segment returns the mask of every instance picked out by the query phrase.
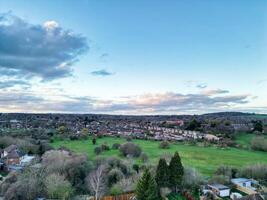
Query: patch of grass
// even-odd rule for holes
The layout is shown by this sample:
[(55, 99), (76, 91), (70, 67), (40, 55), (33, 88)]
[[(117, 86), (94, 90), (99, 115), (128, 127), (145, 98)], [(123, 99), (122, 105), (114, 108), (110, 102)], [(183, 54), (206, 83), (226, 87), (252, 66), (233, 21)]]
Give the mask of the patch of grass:
[[(252, 133), (246, 133), (242, 132), (237, 134), (236, 133), (236, 137), (235, 139), (236, 143), (240, 145), (244, 148), (250, 148), (251, 144), (251, 142), (255, 136), (256, 137), (258, 136)], [(267, 139), (267, 137), (265, 134), (265, 138)]]
[[(178, 151), (181, 157), (183, 164), (189, 166), (193, 167), (197, 169), (204, 175), (209, 176), (221, 165), (227, 165), (239, 168), (249, 164), (262, 163), (267, 163), (267, 153), (263, 152), (250, 151), (241, 149), (233, 148), (219, 149), (221, 148), (210, 146), (212, 147), (203, 147), (199, 146), (185, 145), (181, 143), (172, 143), (169, 149), (159, 149), (159, 142), (155, 141), (141, 140), (132, 140), (132, 142), (138, 144), (142, 149), (149, 157), (149, 162), (156, 164), (163, 153), (167, 153), (174, 154), (175, 151)], [(113, 143), (119, 143), (121, 144), (126, 142), (126, 140), (122, 138), (104, 137), (97, 139), (97, 144), (93, 146), (91, 139), (85, 140), (69, 141), (71, 140), (57, 141), (51, 144), (53, 147), (58, 148), (62, 146), (66, 147), (76, 152), (82, 153), (86, 153), (90, 159), (94, 160), (96, 157), (94, 150), (95, 147), (105, 143), (111, 147)], [(105, 158), (114, 156), (118, 157), (123, 158), (120, 154), (119, 150), (115, 150), (111, 149), (111, 150), (103, 152), (98, 156)], [(138, 163), (142, 163), (143, 162), (139, 159), (134, 160)]]

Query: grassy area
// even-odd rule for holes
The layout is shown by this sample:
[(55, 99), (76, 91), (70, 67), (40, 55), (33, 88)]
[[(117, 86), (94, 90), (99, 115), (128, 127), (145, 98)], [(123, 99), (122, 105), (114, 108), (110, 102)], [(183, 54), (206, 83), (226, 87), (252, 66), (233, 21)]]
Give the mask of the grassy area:
[[(185, 145), (181, 143), (175, 143), (171, 145), (169, 149), (159, 149), (159, 142), (155, 141), (137, 140), (133, 140), (134, 143), (138, 144), (147, 155), (152, 163), (157, 163), (161, 155), (165, 153), (169, 153), (173, 154), (176, 150), (180, 153), (182, 160), (183, 164), (193, 167), (197, 169), (203, 174), (208, 176), (212, 174), (217, 167), (221, 165), (227, 165), (239, 168), (249, 164), (262, 163), (267, 163), (267, 153), (263, 152), (258, 152), (245, 150), (234, 148), (220, 149), (216, 147), (205, 147), (197, 146)], [(72, 141), (68, 140), (60, 141), (56, 141), (50, 145), (56, 148), (63, 146), (80, 153), (86, 153), (90, 159), (95, 159), (94, 148), (98, 145), (105, 143), (111, 146), (115, 143), (125, 143), (126, 139), (118, 138), (105, 137), (97, 139), (97, 145), (93, 145), (90, 139), (86, 140)], [(100, 157), (109, 157), (114, 156), (121, 157), (121, 156), (118, 150), (112, 150), (101, 153)], [(138, 158), (136, 162), (141, 162)]]
[[(236, 136), (236, 140), (235, 138), (236, 143), (241, 145), (244, 148), (250, 148), (251, 142), (254, 137), (256, 137), (256, 135), (255, 134), (247, 133), (238, 133)], [(267, 139), (267, 137), (265, 134), (265, 138)]]

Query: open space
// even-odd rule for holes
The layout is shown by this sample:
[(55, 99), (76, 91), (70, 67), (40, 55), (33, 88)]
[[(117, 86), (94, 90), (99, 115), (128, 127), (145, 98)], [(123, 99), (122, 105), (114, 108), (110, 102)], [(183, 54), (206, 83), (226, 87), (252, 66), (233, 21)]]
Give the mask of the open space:
[[(256, 137), (258, 137), (254, 134), (241, 132), (241, 133), (236, 134), (235, 141), (238, 144), (242, 146), (240, 147), (247, 148), (249, 149), (251, 146), (251, 141)], [(263, 136), (266, 138), (264, 139), (267, 139), (267, 135)]]
[[(158, 141), (137, 140), (133, 140), (133, 142), (139, 145), (142, 149), (148, 156), (151, 163), (156, 163), (162, 154), (166, 153), (170, 153), (172, 154), (176, 151), (178, 151), (182, 159), (183, 164), (187, 166), (193, 167), (199, 170), (202, 174), (206, 176), (210, 176), (214, 172), (218, 166), (222, 165), (226, 165), (235, 167), (240, 168), (246, 165), (258, 163), (267, 163), (267, 153), (263, 152), (252, 151), (233, 148), (222, 149), (215, 147), (205, 147), (199, 146), (187, 145), (180, 143), (175, 143), (171, 145), (169, 149), (160, 149)], [(122, 138), (105, 137), (97, 139), (97, 144), (93, 146), (91, 139), (86, 140), (72, 141), (68, 140), (60, 141), (55, 141), (52, 145), (53, 147), (58, 148), (62, 146), (66, 147), (76, 152), (81, 153), (86, 153), (90, 159), (94, 160), (96, 156), (94, 152), (94, 148), (99, 145), (106, 143), (111, 147), (113, 143), (119, 143), (121, 144), (126, 142), (126, 140)], [(101, 153), (99, 157), (109, 157), (114, 156), (121, 157), (121, 156), (118, 150), (112, 150), (106, 151)], [(140, 163), (142, 162), (138, 159), (135, 161)]]

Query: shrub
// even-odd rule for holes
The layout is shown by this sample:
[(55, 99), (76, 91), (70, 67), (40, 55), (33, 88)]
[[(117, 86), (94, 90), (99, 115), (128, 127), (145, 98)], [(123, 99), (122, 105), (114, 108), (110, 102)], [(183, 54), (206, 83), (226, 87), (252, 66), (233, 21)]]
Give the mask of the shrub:
[(267, 149), (267, 140), (263, 137), (258, 136), (260, 137), (255, 137), (251, 142), (251, 148), (254, 150), (265, 151), (266, 153)]
[(123, 189), (120, 185), (116, 184), (117, 185), (112, 186), (110, 190), (110, 194), (113, 195), (119, 195), (123, 193)]
[(106, 144), (102, 144), (101, 147), (102, 151), (106, 151), (110, 150), (110, 147)]
[(139, 172), (139, 165), (137, 164), (133, 164), (132, 169), (133, 167), (133, 171), (134, 169), (138, 174)]
[(68, 199), (70, 196), (72, 192), (72, 188), (70, 183), (61, 175), (57, 174), (52, 174), (48, 176), (45, 181), (45, 184), (49, 198), (58, 199)]
[(96, 143), (96, 138), (94, 136), (92, 140), (93, 145), (97, 144)]
[(127, 175), (131, 174), (131, 167), (127, 165), (129, 164), (125, 162), (123, 162), (123, 161), (119, 159), (114, 157), (111, 157), (105, 160), (105, 164), (106, 164), (108, 169), (111, 170), (115, 168), (119, 169), (124, 175), (129, 176)]
[(185, 168), (184, 173), (182, 184), (185, 188), (192, 189), (198, 187), (202, 182), (203, 184), (203, 179), (201, 175), (198, 172), (198, 171), (192, 168)]
[(130, 136), (129, 136), (125, 139), (129, 142), (133, 141), (132, 140), (132, 137)]
[(120, 151), (122, 154), (122, 155), (126, 157), (127, 156), (139, 157), (141, 153), (142, 152), (140, 147), (137, 145), (131, 142), (127, 142), (129, 143), (126, 143), (122, 145), (121, 144)]
[(100, 147), (95, 147), (94, 151), (96, 155), (98, 155), (102, 152), (102, 148)]
[(114, 169), (113, 169), (108, 173), (107, 177), (109, 186), (110, 186), (116, 183), (124, 177), (123, 173), (117, 168)]
[(243, 177), (252, 178), (258, 180), (265, 180), (267, 183), (266, 177), (267, 179), (267, 165), (261, 164), (255, 164), (253, 165), (247, 166), (241, 169), (239, 175)]
[(142, 152), (140, 157), (141, 157), (142, 162), (147, 162), (148, 161), (148, 157), (146, 153)]
[(168, 149), (170, 146), (169, 142), (167, 141), (162, 141), (161, 143), (160, 141), (159, 148), (164, 149)]
[(119, 143), (115, 143), (112, 145), (112, 149), (119, 149), (121, 145)]

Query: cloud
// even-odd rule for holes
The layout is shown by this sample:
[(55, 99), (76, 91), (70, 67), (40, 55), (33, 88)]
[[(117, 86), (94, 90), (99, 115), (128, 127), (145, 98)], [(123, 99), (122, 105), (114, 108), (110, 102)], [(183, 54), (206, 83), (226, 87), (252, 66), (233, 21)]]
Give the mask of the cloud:
[(211, 96), (216, 95), (229, 93), (229, 91), (227, 90), (217, 89), (214, 89), (210, 90), (206, 90), (202, 91), (202, 94), (204, 94), (208, 96)]
[(185, 82), (185, 85), (188, 87), (195, 87), (199, 89), (202, 89), (207, 88), (207, 84), (196, 80), (189, 80)]
[(207, 84), (204, 83), (200, 83), (196, 85), (197, 88), (202, 89), (207, 88)]
[(70, 96), (63, 93), (50, 97), (52, 96), (41, 94), (14, 92), (9, 91), (7, 92), (0, 92), (0, 107), (2, 112), (9, 110), (9, 112), (51, 112), (74, 113), (99, 113), (122, 114), (196, 114), (220, 111), (233, 110), (239, 106), (243, 108), (249, 102), (250, 96), (242, 94), (240, 95), (231, 95), (227, 94), (215, 95), (199, 93), (193, 94), (184, 94), (171, 92), (154, 94), (146, 94), (135, 96), (122, 97), (117, 99), (103, 99), (87, 96)]
[(261, 85), (267, 83), (267, 79), (262, 79), (264, 80), (260, 80), (256, 83), (259, 85)]
[(109, 56), (109, 54), (108, 53), (105, 53), (101, 54), (99, 58), (101, 59), (99, 60), (106, 61)]
[(46, 21), (43, 25), (37, 24), (32, 24), (20, 18), (9, 13), (4, 14), (0, 14), (0, 65), (1, 75), (10, 76), (20, 78), (27, 78), (38, 77), (45, 81), (53, 80), (64, 77), (71, 76), (73, 71), (72, 66), (78, 59), (79, 56), (88, 50), (86, 38), (80, 35), (73, 33), (72, 31), (63, 29), (56, 21)]
[(0, 89), (4, 89), (13, 87), (18, 85), (21, 86), (30, 86), (30, 84), (28, 82), (20, 80), (7, 80), (5, 81), (0, 81)]
[(95, 76), (109, 76), (115, 74), (113, 73), (112, 73), (104, 69), (102, 69), (100, 70), (92, 71), (91, 74)]

